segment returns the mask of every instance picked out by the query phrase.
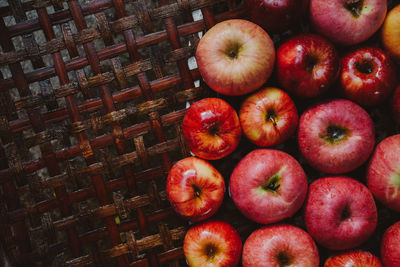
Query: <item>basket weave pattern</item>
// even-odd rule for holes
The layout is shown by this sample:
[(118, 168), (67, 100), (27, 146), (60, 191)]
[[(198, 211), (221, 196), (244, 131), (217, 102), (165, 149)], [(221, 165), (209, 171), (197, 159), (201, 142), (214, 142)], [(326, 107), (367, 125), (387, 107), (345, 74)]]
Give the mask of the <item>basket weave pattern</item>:
[[(243, 10), (235, 1), (219, 0), (136, 0), (103, 0), (85, 1), (37, 0), (33, 1), (9, 0), (8, 6), (0, 7), (0, 66), (4, 71), (0, 75), (0, 190), (1, 204), (0, 231), (2, 244), (10, 260), (17, 266), (180, 266), (183, 260), (182, 241), (188, 225), (176, 216), (166, 199), (165, 180), (169, 170), (174, 162), (189, 155), (182, 136), (181, 121), (185, 112), (186, 102), (202, 97), (204, 89), (194, 83), (201, 78), (197, 69), (188, 69), (188, 59), (194, 55), (199, 33), (211, 27), (219, 21), (243, 16)], [(205, 19), (193, 21), (192, 11), (200, 9)], [(6, 26), (5, 18), (11, 16), (15, 22)], [(44, 41), (38, 41), (38, 35), (44, 35)]]

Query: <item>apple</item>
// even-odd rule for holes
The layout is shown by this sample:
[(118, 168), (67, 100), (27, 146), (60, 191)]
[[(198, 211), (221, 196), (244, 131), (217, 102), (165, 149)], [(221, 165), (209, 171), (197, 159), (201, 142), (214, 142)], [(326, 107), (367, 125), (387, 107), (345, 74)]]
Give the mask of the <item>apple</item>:
[(398, 124), (400, 124), (400, 87), (399, 85), (396, 89), (392, 100), (392, 104), (394, 117)]
[(304, 219), (307, 230), (316, 242), (327, 248), (334, 250), (340, 250), (353, 248), (365, 242), (375, 230), (377, 223), (377, 211), (373, 197), (366, 186), (356, 180), (346, 177), (326, 177), (315, 180), (310, 186), (304, 209)]
[(400, 266), (400, 222), (397, 222), (386, 230), (383, 236), (381, 243), (381, 259), (385, 267), (396, 267)]
[(295, 226), (283, 224), (263, 227), (253, 232), (246, 240), (243, 247), (242, 263), (244, 267), (252, 266), (253, 267), (289, 266), (308, 267), (315, 267), (319, 266), (319, 256), (317, 247), (312, 238), (303, 230)]
[(367, 183), (368, 187), (376, 199), (383, 203), (386, 206), (400, 213), (400, 137), (400, 133), (386, 138), (378, 144), (370, 160), (367, 171)]
[(373, 122), (367, 112), (358, 105), (348, 100), (336, 99), (314, 105), (305, 111), (300, 118), (298, 134), (298, 142), (301, 153), (308, 163), (317, 170), (327, 173), (333, 173), (335, 174), (348, 172), (357, 168), (366, 161), (373, 150), (375, 142)]
[(225, 267), (235, 266), (239, 263), (242, 247), (242, 243), (240, 237), (235, 229), (227, 223), (222, 221), (212, 221), (206, 222), (194, 226), (188, 230), (185, 236), (183, 244), (184, 255), (189, 266), (193, 267), (200, 266), (211, 266), (220, 267), (227, 266)]
[(267, 32), (278, 33), (282, 32), (290, 28), (294, 25), (299, 22), (307, 10), (309, 0), (282, 0), (278, 1), (274, 0), (245, 0), (245, 4), (250, 20), (259, 25), (267, 30)]
[(249, 21), (237, 19), (220, 22), (213, 27), (201, 38), (196, 51), (196, 58), (199, 71), (204, 80), (209, 87), (219, 93), (227, 95), (241, 95), (249, 93), (261, 87), (267, 80), (270, 76), (274, 67), (275, 55), (275, 50), (274, 45), (269, 35), (259, 26)]
[(388, 52), (398, 60), (400, 60), (400, 5), (398, 5), (389, 11), (385, 19), (382, 29), (382, 41), (383, 45)]
[(346, 46), (360, 43), (366, 40), (374, 34), (380, 27), (384, 21), (387, 10), (387, 0), (381, 0), (310, 0), (310, 19), (316, 31), (325, 36), (334, 42)]
[(211, 164), (204, 160), (194, 157), (189, 157), (181, 160), (174, 164), (167, 177), (166, 188), (167, 197), (174, 210), (184, 218), (191, 221), (199, 221), (204, 220), (212, 216), (218, 209), (222, 203), (225, 191), (225, 183), (223, 178), (221, 175)]
[(376, 47), (362, 47), (364, 48), (359, 48), (349, 53), (342, 58), (342, 71), (340, 77), (340, 83), (345, 96), (351, 100), (361, 105), (369, 106), (373, 106), (381, 103), (391, 94), (397, 83), (395, 67), (390, 58), (384, 51)]
[(237, 165), (234, 169), (230, 179), (230, 190), (231, 196), (238, 209), (247, 217), (256, 222), (266, 224), (277, 222), (283, 219), (291, 217), (302, 205), (306, 196), (308, 186), (306, 176), (301, 166), (293, 157), (286, 153), (278, 150), (270, 149), (257, 149), (246, 155)]
[(377, 257), (369, 252), (365, 251), (351, 251), (349, 252), (345, 252), (338, 255), (332, 256), (328, 258), (324, 265), (324, 267), (382, 267), (382, 265), (378, 257)]
[(245, 135), (250, 141), (259, 146), (274, 146), (282, 143), (290, 137), (296, 130), (298, 122), (298, 116), (296, 106), (288, 95), (283, 91), (277, 88), (267, 87), (253, 94), (244, 101), (239, 112), (239, 116), (243, 131)]
[(277, 75), (279, 83), (284, 89), (301, 97), (314, 97), (319, 95), (328, 90), (336, 80), (338, 76), (340, 68), (340, 60), (337, 52), (334, 46), (327, 40), (317, 35), (309, 34), (300, 34), (288, 40), (281, 45), (277, 51)]
[(193, 103), (187, 110), (183, 119), (182, 128), (184, 138), (189, 148), (193, 154), (201, 158), (211, 160), (221, 159), (234, 151), (238, 145), (241, 137), (242, 132), (239, 118), (235, 110), (224, 100), (217, 98), (206, 98)]

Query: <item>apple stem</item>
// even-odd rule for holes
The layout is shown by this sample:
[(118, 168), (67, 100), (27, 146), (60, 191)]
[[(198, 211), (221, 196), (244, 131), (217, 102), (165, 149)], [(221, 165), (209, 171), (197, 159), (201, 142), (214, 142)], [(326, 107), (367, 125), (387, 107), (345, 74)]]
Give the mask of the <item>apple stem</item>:
[(194, 191), (194, 196), (195, 198), (199, 198), (201, 195), (201, 189), (197, 186), (193, 184), (192, 183), (192, 187)]

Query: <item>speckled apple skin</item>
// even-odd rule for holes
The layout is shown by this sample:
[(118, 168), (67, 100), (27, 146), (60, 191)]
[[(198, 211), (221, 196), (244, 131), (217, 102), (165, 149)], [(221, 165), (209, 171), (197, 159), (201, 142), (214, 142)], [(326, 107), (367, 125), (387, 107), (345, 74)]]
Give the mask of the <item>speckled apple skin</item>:
[(393, 225), (387, 229), (383, 236), (381, 244), (381, 258), (383, 263), (385, 267), (396, 267), (400, 266), (400, 222), (398, 222)]
[(369, 163), (367, 171), (367, 184), (375, 198), (391, 209), (400, 212), (400, 138), (400, 134), (392, 136), (386, 138), (378, 144)]
[(319, 267), (319, 256), (317, 247), (312, 238), (303, 230), (295, 226), (283, 224), (284, 225), (277, 225), (264, 227), (257, 230), (252, 233), (245, 242), (243, 249), (242, 263), (244, 267), (261, 267), (282, 266), (277, 259), (280, 252), (289, 253), (287, 254), (293, 258), (290, 266), (307, 267)]
[[(310, 185), (308, 196), (305, 202), (304, 211), (304, 219), (307, 230), (316, 242), (327, 248), (334, 250), (340, 250), (353, 248), (361, 244), (367, 240), (375, 230), (377, 223), (377, 209), (372, 195), (366, 186), (354, 179), (341, 176), (343, 177), (328, 177), (317, 179)], [(350, 213), (348, 218), (342, 220), (342, 213), (346, 206)]]
[[(270, 149), (257, 149), (246, 155), (237, 165), (233, 171), (230, 180), (230, 190), (231, 196), (238, 209), (247, 217), (256, 222), (266, 224), (277, 222), (283, 219), (291, 217), (294, 213), (300, 209), (305, 199), (308, 186), (306, 176), (301, 166), (293, 157), (286, 153), (278, 150)], [(264, 191), (260, 191), (259, 187), (266, 183), (270, 177), (279, 172), (280, 172), (281, 181), (277, 192)]]
[[(337, 99), (314, 105), (305, 111), (300, 118), (298, 134), (298, 142), (300, 150), (303, 156), (312, 167), (322, 172), (336, 174), (349, 172), (357, 168), (361, 165), (368, 159), (374, 148), (375, 140), (374, 125), (368, 113), (358, 105), (348, 100)], [(336, 125), (348, 129), (348, 137), (340, 142), (333, 144), (327, 143), (322, 137), (330, 125)]]

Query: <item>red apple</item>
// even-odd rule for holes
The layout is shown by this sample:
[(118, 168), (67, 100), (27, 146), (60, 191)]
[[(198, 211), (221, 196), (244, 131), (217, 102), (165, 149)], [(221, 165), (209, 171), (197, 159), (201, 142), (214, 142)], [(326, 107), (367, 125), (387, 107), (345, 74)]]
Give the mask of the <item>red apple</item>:
[(231, 196), (238, 209), (247, 217), (256, 222), (266, 224), (277, 222), (283, 219), (291, 217), (302, 205), (306, 196), (308, 186), (306, 176), (301, 166), (293, 157), (286, 153), (278, 150), (268, 149), (258, 149), (251, 152), (244, 157), (233, 170), (230, 181), (230, 190)]
[(385, 48), (390, 54), (396, 58), (396, 60), (400, 60), (400, 4), (391, 10), (387, 15), (384, 22), (382, 29), (382, 42)]
[(256, 23), (267, 30), (269, 32), (279, 33), (288, 29), (300, 21), (302, 17), (306, 12), (308, 6), (309, 0), (278, 0), (280, 1), (272, 0), (245, 0), (245, 4), (251, 21)]
[(280, 144), (286, 140), (295, 132), (298, 122), (298, 116), (296, 106), (288, 95), (283, 91), (277, 88), (267, 87), (253, 94), (244, 101), (239, 112), (239, 116), (243, 131), (246, 136), (250, 141), (259, 146), (272, 146)]
[(400, 265), (400, 222), (398, 222), (393, 225), (387, 229), (383, 236), (383, 238), (381, 244), (381, 258), (383, 263), (385, 267), (399, 267)]
[(308, 196), (305, 203), (304, 216), (305, 223), (307, 230), (316, 241), (323, 246), (333, 250), (340, 250), (353, 248), (365, 242), (375, 230), (377, 223), (377, 211), (373, 197), (366, 186), (356, 180), (346, 177), (326, 177), (314, 181), (310, 186)]
[(192, 153), (201, 158), (212, 160), (220, 159), (230, 154), (235, 150), (239, 143), (241, 135), (241, 128), (239, 118), (235, 110), (224, 100), (217, 98), (206, 98), (193, 103), (187, 110), (182, 123), (183, 134), (187, 144), (192, 152)]
[(400, 124), (400, 86), (398, 86), (395, 91), (392, 102), (393, 110), (394, 117), (398, 124)]
[(256, 267), (287, 266), (310, 267), (315, 267), (319, 266), (319, 259), (318, 250), (313, 240), (306, 232), (299, 228), (291, 225), (275, 225), (264, 227), (253, 232), (245, 242), (243, 249), (242, 262), (244, 267)]
[(325, 261), (324, 267), (382, 267), (382, 265), (379, 260), (379, 258), (369, 252), (365, 251), (351, 251), (349, 252), (345, 252), (338, 255), (329, 257), (326, 262)]
[(181, 160), (174, 164), (169, 173), (166, 184), (167, 198), (176, 212), (186, 219), (192, 221), (199, 221), (204, 220), (212, 216), (219, 208), (223, 200), (225, 189), (225, 185), (223, 177), (221, 175), (211, 164), (204, 160), (193, 157), (189, 157)]
[(314, 97), (328, 90), (335, 81), (338, 76), (340, 68), (340, 62), (339, 57), (335, 48), (330, 42), (320, 36), (309, 34), (301, 34), (290, 39), (281, 45), (277, 52), (277, 75), (279, 83), (282, 87), (290, 92), (302, 97)]
[(343, 45), (352, 45), (360, 43), (366, 40), (374, 34), (380, 27), (384, 21), (387, 10), (387, 0), (310, 0), (310, 11), (311, 21), (317, 31), (334, 42)]
[(400, 134), (388, 137), (378, 144), (369, 163), (367, 171), (367, 184), (375, 198), (391, 209), (400, 212), (400, 138)]
[(342, 100), (332, 100), (313, 106), (304, 112), (300, 119), (298, 135), (298, 141), (301, 152), (304, 157), (311, 166), (320, 171), (328, 173), (344, 173), (354, 170), (366, 161), (373, 150), (375, 142), (373, 122), (366, 111), (356, 104), (348, 100)]
[(188, 230), (185, 236), (183, 246), (184, 254), (186, 258), (188, 265), (192, 267), (209, 266), (221, 267), (226, 266), (226, 267), (235, 266), (239, 263), (242, 247), (242, 242), (236, 230), (232, 226), (225, 222), (219, 221), (210, 221), (194, 226)]
[(242, 95), (253, 91), (261, 87), (271, 75), (274, 66), (275, 56), (275, 50), (273, 42), (267, 33), (261, 27), (249, 21), (236, 19), (224, 21), (215, 25), (201, 38), (196, 51), (196, 59), (200, 73), (206, 83), (214, 90), (222, 94), (229, 95)]
[(379, 104), (385, 100), (392, 92), (397, 83), (395, 67), (390, 58), (384, 51), (376, 47), (364, 47), (351, 52), (346, 55), (342, 58), (342, 71), (340, 77), (340, 82), (345, 96), (351, 100), (356, 102), (361, 105), (370, 106)]

